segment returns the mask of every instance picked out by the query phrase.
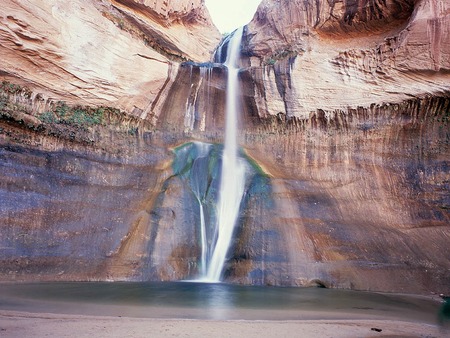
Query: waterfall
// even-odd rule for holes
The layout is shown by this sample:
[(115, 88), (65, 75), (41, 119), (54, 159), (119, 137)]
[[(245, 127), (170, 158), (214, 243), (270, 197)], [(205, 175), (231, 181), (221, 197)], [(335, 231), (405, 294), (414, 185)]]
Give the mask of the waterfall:
[[(210, 102), (210, 84), (213, 68), (207, 64), (199, 67), (199, 78), (198, 82), (193, 81), (193, 71), (194, 65), (190, 63), (188, 66), (190, 70), (190, 84), (189, 93), (186, 99), (185, 107), (184, 126), (184, 132), (190, 132), (196, 129), (204, 132), (206, 128), (206, 115), (204, 111), (205, 107), (208, 107)], [(205, 104), (201, 107), (200, 97), (205, 98)]]
[(225, 64), (228, 70), (226, 102), (226, 124), (225, 143), (222, 158), (222, 168), (219, 195), (219, 199), (217, 205), (217, 223), (215, 235), (215, 243), (211, 259), (208, 265), (206, 280), (214, 282), (220, 281), (221, 274), (226, 260), (226, 255), (230, 245), (238, 216), (245, 185), (245, 163), (242, 159), (238, 157), (237, 132), (237, 114), (239, 110), (238, 85), (239, 61), (241, 41), (243, 28), (239, 28), (233, 35), (228, 43), (227, 56)]
[[(189, 66), (190, 70), (190, 80), (191, 86), (189, 92), (189, 94), (186, 101), (186, 105), (184, 121), (185, 132), (187, 132), (193, 129), (194, 128), (195, 116), (195, 107), (196, 95), (193, 95), (192, 92), (194, 89), (194, 84), (192, 80), (192, 75), (193, 69), (192, 65)], [(194, 96), (194, 98), (191, 97)]]
[(192, 165), (192, 169), (190, 181), (191, 183), (191, 188), (199, 204), (200, 222), (201, 250), (201, 275), (206, 277), (207, 269), (207, 258), (208, 252), (207, 233), (205, 217), (204, 203), (205, 195), (207, 191), (206, 181), (204, 177), (202, 178), (195, 173), (202, 173), (206, 176), (209, 163), (207, 159), (210, 154), (211, 149), (211, 145), (206, 143), (196, 142), (192, 145), (197, 153)]
[[(238, 79), (240, 50), (243, 28), (239, 28), (233, 35), (226, 38), (216, 55), (216, 60), (221, 58), (220, 54), (226, 51), (226, 59), (223, 64), (227, 67), (226, 112), (226, 121), (224, 145), (190, 142), (174, 149), (176, 155), (173, 165), (174, 173), (187, 183), (195, 197), (198, 208), (199, 222), (198, 243), (201, 249), (198, 260), (199, 264), (198, 277), (197, 281), (210, 282), (219, 282), (227, 259), (227, 253), (231, 244), (235, 227), (237, 222), (246, 185), (246, 175), (250, 175), (249, 165), (246, 159), (239, 155), (237, 136), (238, 124), (238, 114), (240, 110), (239, 85)], [(193, 130), (203, 130), (206, 126), (206, 114), (202, 112), (201, 105), (202, 100), (197, 100), (200, 96), (204, 100), (206, 95), (206, 107), (210, 107), (210, 84), (213, 68), (210, 64), (195, 65), (199, 68), (199, 83), (192, 83), (186, 102), (184, 126), (187, 133)], [(192, 77), (192, 65), (189, 65), (191, 72)]]

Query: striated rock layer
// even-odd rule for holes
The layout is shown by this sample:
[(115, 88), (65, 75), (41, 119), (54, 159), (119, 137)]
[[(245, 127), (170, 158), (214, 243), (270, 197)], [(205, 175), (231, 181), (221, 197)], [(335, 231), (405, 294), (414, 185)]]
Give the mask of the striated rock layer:
[(448, 118), (450, 101), (448, 97), (411, 102), (404, 107), (396, 106), (379, 107), (372, 110), (357, 110), (328, 119), (318, 114), (300, 128), (301, 132), (285, 134), (274, 133), (263, 137), (255, 134), (248, 145), (248, 151), (271, 175), (272, 202), (255, 203), (256, 211), (248, 211), (243, 230), (249, 241), (239, 241), (234, 267), (236, 271), (234, 277), (240, 280), (250, 261), (250, 273), (243, 278), (271, 284), (306, 284), (314, 282), (328, 286), (378, 290), (398, 290), (413, 292), (430, 290), (448, 292), (446, 282), (450, 276), (449, 264), (446, 258), (446, 242), (450, 236), (449, 189), (449, 131)]
[[(447, 255), (450, 236), (450, 156), (449, 5), (444, 1), (410, 0), (362, 1), (263, 1), (253, 21), (246, 28), (241, 74), (242, 106), (240, 141), (251, 169), (234, 240), (224, 274), (225, 282), (270, 285), (315, 285), (377, 291), (421, 293), (450, 293), (450, 262)], [(185, 144), (193, 141), (215, 143), (223, 141), (225, 68), (219, 64), (182, 62), (183, 58), (207, 62), (213, 43), (204, 41), (203, 29), (208, 30), (207, 16), (195, 2), (123, 1), (76, 3), (54, 8), (56, 14), (49, 16), (51, 5), (44, 1), (32, 10), (28, 1), (6, 1), (12, 15), (2, 15), (2, 50), (7, 52), (1, 76), (30, 88), (2, 84), (0, 95), (0, 170), (2, 177), (0, 184), (0, 280), (172, 280), (196, 278), (200, 268), (199, 204), (191, 186), (202, 183), (204, 203), (212, 210), (221, 158), (210, 158), (204, 179), (195, 171), (194, 155), (186, 154), (186, 163), (177, 163), (177, 150), (195, 148)], [(95, 57), (67, 62), (72, 58), (90, 54), (66, 52), (76, 37), (84, 41), (96, 37), (90, 33), (78, 36), (70, 21), (83, 18), (87, 28), (105, 24), (115, 36), (100, 46)], [(110, 105), (128, 110), (128, 117), (113, 109), (70, 108), (54, 102), (61, 97), (69, 103)], [(55, 15), (72, 6), (77, 9), (59, 21)], [(64, 26), (64, 46), (52, 39)], [(117, 74), (117, 80), (104, 82), (100, 74)], [(36, 37), (51, 43), (34, 42), (30, 34), (37, 31)], [(155, 68), (147, 74), (141, 74), (149, 62)], [(197, 34), (186, 45), (184, 35)], [(112, 98), (102, 98), (101, 93), (114, 93)], [(25, 25), (31, 17), (37, 18), (33, 25)], [(135, 38), (145, 36), (145, 45)]]
[(307, 119), (310, 113), (320, 109), (326, 111), (369, 106), (374, 103), (397, 103), (413, 97), (422, 97), (427, 94), (437, 94), (449, 91), (450, 49), (450, 4), (445, 1), (434, 0), (340, 1), (264, 1), (247, 29), (245, 52), (252, 67), (247, 70), (255, 88), (246, 93), (256, 106), (252, 113), (261, 117), (280, 114)]
[(118, 108), (143, 119), (150, 118), (154, 107), (165, 98), (165, 91), (173, 80), (180, 62), (186, 60), (202, 61), (209, 59), (220, 38), (220, 34), (211, 22), (203, 1), (86, 1), (8, 0), (2, 2), (0, 13), (0, 27), (1, 63), (0, 78), (26, 86), (41, 99), (51, 102), (61, 100), (72, 104), (103, 105)]

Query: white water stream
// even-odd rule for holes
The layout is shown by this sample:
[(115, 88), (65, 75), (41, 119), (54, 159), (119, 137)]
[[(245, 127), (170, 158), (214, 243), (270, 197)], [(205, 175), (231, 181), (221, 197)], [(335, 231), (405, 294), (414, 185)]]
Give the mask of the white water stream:
[[(208, 250), (207, 231), (205, 217), (204, 203), (205, 193), (206, 188), (204, 187), (205, 181), (197, 175), (193, 175), (191, 178), (191, 187), (194, 194), (197, 200), (199, 205), (200, 223), (201, 247), (201, 251), (200, 272), (201, 276), (206, 276), (207, 272), (207, 262)], [(193, 171), (203, 172), (200, 161), (208, 157), (210, 152), (211, 144), (199, 142), (194, 142), (193, 145), (197, 152), (197, 157), (194, 161), (193, 166)]]
[(239, 28), (234, 34), (229, 42), (226, 62), (225, 65), (228, 69), (226, 104), (226, 128), (225, 143), (223, 152), (221, 180), (220, 185), (219, 200), (217, 204), (217, 223), (215, 236), (216, 240), (211, 259), (209, 263), (205, 280), (212, 282), (219, 282), (224, 266), (226, 259), (226, 255), (230, 245), (238, 216), (245, 185), (245, 162), (238, 156), (237, 133), (237, 114), (240, 109), (239, 100), (238, 79), (239, 67), (238, 63), (240, 54), (241, 41), (243, 28)]

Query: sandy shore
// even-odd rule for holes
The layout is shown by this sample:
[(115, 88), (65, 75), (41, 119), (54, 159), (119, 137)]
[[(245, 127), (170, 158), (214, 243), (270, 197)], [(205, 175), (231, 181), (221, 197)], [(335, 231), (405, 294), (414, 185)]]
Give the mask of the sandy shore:
[(347, 337), (446, 337), (450, 332), (444, 332), (437, 326), (403, 321), (369, 320), (313, 320), (291, 321), (215, 321), (203, 320), (147, 319), (120, 317), (87, 316), (21, 312), (0, 310), (0, 337), (105, 337), (246, 337), (250, 338), (273, 337)]

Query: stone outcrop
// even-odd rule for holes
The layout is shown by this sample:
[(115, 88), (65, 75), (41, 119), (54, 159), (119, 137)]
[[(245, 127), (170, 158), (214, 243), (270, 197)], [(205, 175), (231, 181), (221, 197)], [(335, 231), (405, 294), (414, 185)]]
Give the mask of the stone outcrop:
[(180, 62), (185, 60), (204, 61), (209, 59), (220, 38), (220, 34), (211, 22), (203, 1), (69, 1), (45, 1), (8, 0), (2, 2), (0, 13), (0, 40), (2, 60), (0, 78), (26, 86), (42, 100), (53, 102), (61, 100), (71, 104), (79, 104), (95, 106), (102, 105), (117, 108), (144, 119), (151, 117), (151, 111), (166, 95), (165, 91), (173, 80)]
[(449, 265), (443, 254), (450, 231), (450, 220), (448, 190), (448, 162), (449, 154), (448, 131), (449, 97), (410, 101), (402, 105), (388, 105), (371, 109), (357, 109), (328, 118), (324, 112), (317, 112), (309, 120), (292, 127), (296, 132), (282, 130), (257, 133), (247, 136), (248, 153), (271, 175), (270, 184), (272, 202), (263, 194), (252, 194), (255, 208), (248, 211), (242, 229), (244, 239), (236, 243), (235, 259), (231, 268), (232, 279), (275, 284), (283, 283), (304, 285), (316, 280), (326, 286), (362, 289), (393, 290), (412, 292), (430, 290), (448, 292), (445, 280), (449, 278)]

